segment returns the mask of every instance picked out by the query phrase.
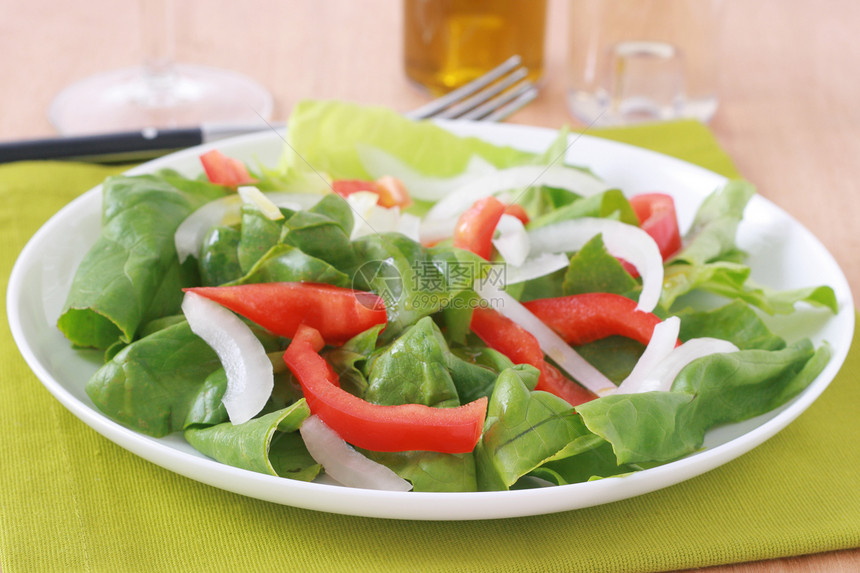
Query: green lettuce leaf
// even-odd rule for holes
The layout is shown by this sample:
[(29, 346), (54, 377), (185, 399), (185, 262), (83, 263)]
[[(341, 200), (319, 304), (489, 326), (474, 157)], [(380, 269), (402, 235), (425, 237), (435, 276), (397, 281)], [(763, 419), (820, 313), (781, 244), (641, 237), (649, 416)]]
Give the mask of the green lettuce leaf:
[[(192, 332), (186, 321), (182, 320), (159, 330), (126, 346), (95, 372), (86, 385), (86, 393), (104, 414), (127, 427), (151, 436), (160, 437), (182, 429), (186, 426), (192, 408), (199, 408), (200, 394), (217, 382), (209, 377), (222, 367), (216, 353), (200, 338)], [(256, 327), (254, 331), (267, 351), (279, 350), (280, 341)], [(215, 407), (209, 406), (201, 411), (211, 411)]]
[(628, 200), (620, 190), (613, 189), (588, 197), (580, 198), (563, 205), (554, 204), (549, 201), (547, 206), (542, 215), (530, 220), (528, 229), (535, 229), (559, 222), (584, 217), (595, 217), (619, 220), (628, 224), (639, 225), (639, 221)]
[(446, 366), (447, 358), (450, 352), (442, 333), (430, 317), (424, 317), (410, 327), (373, 360), (368, 379), (368, 386), (363, 399), (375, 404), (392, 405), (412, 403), (438, 407), (453, 407), (461, 404), (452, 378)]
[(338, 270), (327, 262), (312, 256), (293, 246), (286, 244), (278, 244), (271, 247), (248, 271), (245, 275), (226, 284), (247, 284), (273, 282), (311, 282), (331, 284), (336, 286), (351, 287), (351, 281), (348, 275)]
[(688, 309), (677, 313), (681, 321), (679, 338), (683, 341), (693, 338), (712, 337), (730, 341), (740, 349), (777, 350), (786, 347), (786, 342), (780, 337), (772, 333), (759, 316), (749, 305), (739, 299), (717, 308), (703, 311)]
[(583, 424), (573, 408), (565, 401), (549, 393), (532, 391), (539, 375), (537, 369), (525, 365), (503, 370), (499, 376), (490, 401), (482, 437), (475, 450), (478, 473), (478, 485), (481, 490), (507, 490), (522, 477), (549, 460), (558, 459), (577, 453), (599, 441)]
[(182, 298), (181, 286), (189, 286), (187, 270), (180, 269), (174, 246), (174, 233), (181, 221), (195, 209), (223, 193), (223, 188), (210, 185), (190, 185), (184, 191), (154, 175), (139, 176), (117, 176), (106, 179), (103, 188), (102, 232), (78, 268), (57, 326), (74, 345), (85, 347), (107, 348), (118, 340), (127, 343), (133, 341), (140, 325), (159, 316), (177, 312)]
[(201, 284), (205, 286), (218, 286), (232, 281), (242, 276), (243, 272), (240, 263), (238, 253), (241, 236), (241, 231), (237, 228), (219, 225), (214, 227), (207, 232), (201, 246), (198, 263)]
[(416, 170), (427, 175), (440, 177), (457, 175), (464, 170), (470, 157), (475, 153), (498, 167), (520, 164), (534, 156), (510, 147), (497, 146), (472, 137), (458, 137), (430, 122), (414, 122), (388, 108), (360, 105), (336, 101), (301, 101), (292, 111), (288, 128), (288, 145), (282, 164), (288, 173), (295, 173), (297, 177), (307, 177), (308, 165), (312, 165), (315, 171), (326, 174), (335, 179), (371, 178), (362, 165), (357, 149), (358, 144), (376, 147), (400, 159)]
[(695, 360), (682, 370), (676, 379), (671, 392), (651, 392), (627, 395), (609, 395), (575, 407), (587, 428), (611, 444), (619, 464), (666, 462), (694, 452), (702, 445), (705, 432), (716, 425), (739, 422), (770, 411), (786, 402), (807, 386), (821, 370), (829, 358), (829, 347), (825, 345), (816, 352), (808, 340), (803, 340), (778, 351), (744, 350), (735, 353), (711, 355)]
[(411, 482), (415, 492), (467, 492), (476, 491), (477, 487), (475, 463), (473, 454), (449, 454), (419, 451), (395, 452), (376, 452), (359, 449), (367, 457), (390, 468), (402, 478)]
[(301, 424), (310, 415), (310, 411), (303, 399), (290, 406), (238, 425), (227, 422), (208, 427), (192, 427), (184, 432), (185, 439), (198, 451), (228, 465), (261, 473), (311, 482), (318, 474), (321, 468), (309, 454), (298, 431)]

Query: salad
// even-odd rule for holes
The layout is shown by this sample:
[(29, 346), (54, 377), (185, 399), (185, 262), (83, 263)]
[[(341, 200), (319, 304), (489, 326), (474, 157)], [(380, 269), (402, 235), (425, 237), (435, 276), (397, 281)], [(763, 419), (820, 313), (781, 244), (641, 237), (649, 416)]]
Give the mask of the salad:
[(711, 427), (742, 421), (777, 408), (802, 391), (828, 363), (830, 350), (807, 339), (787, 341), (769, 330), (762, 315), (837, 311), (834, 291), (825, 285), (780, 292), (753, 282), (734, 237), (754, 188), (746, 181), (730, 181), (701, 202), (691, 228), (681, 233), (671, 197), (658, 191), (630, 197), (604, 183), (584, 166), (565, 165), (566, 131), (543, 153), (535, 154), (455, 135), (429, 122), (412, 122), (389, 110), (335, 102), (302, 102), (292, 114), (282, 161), (276, 166), (244, 164), (215, 150), (201, 155), (200, 176), (190, 178), (169, 169), (151, 175), (111, 177), (103, 185), (102, 233), (77, 269), (58, 327), (75, 347), (103, 349), (104, 363), (87, 383), (86, 392), (103, 414), (131, 429), (157, 438), (179, 432), (195, 449), (223, 463), (285, 478), (312, 481), (322, 477), (353, 487), (411, 491), (482, 491), (557, 485), (625, 475), (695, 453)]

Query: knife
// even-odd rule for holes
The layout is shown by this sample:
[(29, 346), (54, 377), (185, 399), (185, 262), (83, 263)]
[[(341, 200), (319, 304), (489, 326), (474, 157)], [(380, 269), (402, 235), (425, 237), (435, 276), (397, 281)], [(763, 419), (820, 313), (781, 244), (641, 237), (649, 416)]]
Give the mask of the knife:
[(73, 160), (97, 163), (121, 163), (148, 160), (178, 150), (235, 136), (269, 130), (278, 131), (285, 129), (285, 123), (266, 123), (252, 124), (213, 123), (194, 127), (160, 129), (152, 128), (130, 131), (0, 142), (0, 163), (28, 160)]

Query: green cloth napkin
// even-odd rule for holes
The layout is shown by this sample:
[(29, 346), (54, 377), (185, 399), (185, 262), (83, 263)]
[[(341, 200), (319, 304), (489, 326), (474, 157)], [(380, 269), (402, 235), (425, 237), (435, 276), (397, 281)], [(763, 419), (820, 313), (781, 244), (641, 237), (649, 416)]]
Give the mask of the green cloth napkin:
[[(639, 497), (592, 508), (527, 518), (465, 522), (422, 522), (350, 517), (294, 508), (247, 498), (192, 481), (138, 458), (92, 431), (54, 400), (27, 367), (10, 338), (4, 307), (0, 338), (0, 414), (3, 454), (0, 464), (0, 559), (3, 573), (42, 571), (382, 571), (489, 571), (586, 572), (657, 571), (772, 558), (860, 546), (860, 417), (856, 416), (860, 395), (860, 346), (855, 345), (841, 373), (815, 404), (784, 431), (741, 458), (682, 484)], [(0, 165), (0, 276), (6, 286), (13, 261), (26, 241), (51, 214), (119, 168), (45, 162)], [(734, 167), (705, 127), (692, 121), (599, 132), (606, 136), (663, 151), (733, 176)]]

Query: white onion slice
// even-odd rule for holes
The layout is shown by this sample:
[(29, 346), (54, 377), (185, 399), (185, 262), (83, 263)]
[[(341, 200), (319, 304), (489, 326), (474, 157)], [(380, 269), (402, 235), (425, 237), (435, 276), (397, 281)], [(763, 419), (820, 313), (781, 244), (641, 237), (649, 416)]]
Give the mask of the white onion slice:
[(399, 232), (417, 242), (419, 238), (419, 231), (420, 219), (414, 215), (401, 212), (398, 206), (387, 208), (377, 204), (379, 197), (374, 193), (367, 191), (359, 191), (348, 196), (347, 200), (354, 213), (354, 223), (350, 238), (354, 240), (363, 236), (376, 233)]
[[(188, 256), (197, 256), (206, 233), (214, 226), (220, 224), (231, 225), (239, 222), (242, 199), (238, 194), (231, 194), (207, 203), (197, 209), (184, 219), (175, 232), (174, 239), (175, 246), (180, 263), (184, 262)], [(294, 193), (273, 192), (264, 194), (268, 200), (280, 207), (284, 207), (296, 210), (310, 208), (321, 199), (321, 195), (309, 193)]]
[(542, 185), (568, 190), (584, 196), (593, 195), (607, 190), (611, 188), (595, 177), (578, 169), (562, 166), (525, 165), (498, 170), (475, 179), (456, 189), (437, 202), (427, 213), (427, 218), (444, 220), (455, 219), (477, 200), (503, 191), (516, 190)]
[(400, 180), (409, 192), (410, 196), (417, 199), (429, 201), (436, 201), (479, 176), (496, 171), (496, 167), (478, 155), (472, 155), (463, 173), (452, 177), (430, 177), (417, 171), (396, 157), (378, 148), (360, 144), (356, 149), (361, 163), (365, 170), (375, 179), (388, 175)]
[(586, 388), (598, 395), (605, 394), (616, 389), (614, 383), (577, 353), (572, 347), (525, 307), (510, 295), (490, 284), (479, 280), (474, 283), (474, 290), (496, 310), (513, 321), (536, 337), (541, 348), (560, 367)]
[(682, 369), (696, 359), (714, 354), (737, 352), (739, 348), (729, 341), (713, 338), (704, 337), (689, 340), (675, 348), (641, 381), (638, 392), (653, 391), (670, 391), (673, 383)]
[(672, 316), (656, 325), (653, 331), (650, 341), (631, 372), (618, 387), (616, 393), (635, 393), (640, 391), (641, 384), (652, 372), (673, 350), (677, 341), (680, 328), (680, 317)]
[(427, 244), (431, 244), (452, 237), (456, 228), (458, 221), (457, 217), (446, 220), (430, 220), (425, 217), (420, 222), (419, 232), (420, 242)]
[(371, 212), (377, 205), (379, 198), (378, 194), (368, 191), (358, 191), (347, 196), (346, 201), (354, 215), (353, 220), (353, 227), (350, 238), (352, 240), (364, 235), (372, 233), (373, 229), (369, 227), (368, 222)]
[(491, 241), (501, 256), (509, 265), (518, 266), (522, 265), (528, 256), (530, 248), (528, 234), (522, 222), (519, 218), (507, 214), (503, 214), (496, 227), (497, 236)]
[(569, 265), (569, 260), (566, 255), (559, 253), (543, 253), (535, 257), (528, 258), (520, 266), (507, 265), (505, 268), (505, 284), (509, 285), (515, 284), (550, 274)]
[(194, 211), (180, 223), (174, 235), (175, 246), (180, 263), (184, 262), (189, 255), (198, 256), (200, 246), (206, 234), (213, 226), (221, 224), (230, 224), (238, 221), (238, 217), (242, 201), (238, 194), (232, 194), (209, 202)]
[(258, 188), (251, 186), (238, 186), (237, 192), (244, 203), (251, 205), (259, 209), (264, 216), (271, 220), (279, 220), (285, 218), (278, 206), (262, 193)]
[(317, 416), (313, 415), (304, 420), (299, 430), (306, 447), (313, 459), (322, 466), (331, 478), (343, 485), (358, 488), (395, 491), (410, 491), (413, 485), (401, 478), (389, 468), (370, 459), (353, 449)]
[(410, 213), (401, 213), (397, 228), (396, 230), (416, 242), (420, 242), (420, 227), (421, 221), (420, 217)]
[(184, 296), (181, 308), (193, 332), (201, 338), (214, 350), (226, 372), (227, 388), (222, 400), (232, 424), (240, 424), (249, 420), (261, 411), (271, 394), (274, 385), (273, 368), (264, 348), (248, 326), (232, 312), (213, 301), (188, 291)]
[(596, 235), (601, 234), (607, 251), (614, 256), (625, 260), (634, 266), (642, 278), (643, 283), (637, 306), (639, 310), (650, 312), (655, 308), (659, 301), (662, 289), (664, 274), (663, 260), (656, 242), (648, 233), (638, 227), (615, 220), (598, 218), (581, 218), (562, 221), (539, 228), (529, 232), (532, 253), (555, 252), (569, 252), (578, 250)]

